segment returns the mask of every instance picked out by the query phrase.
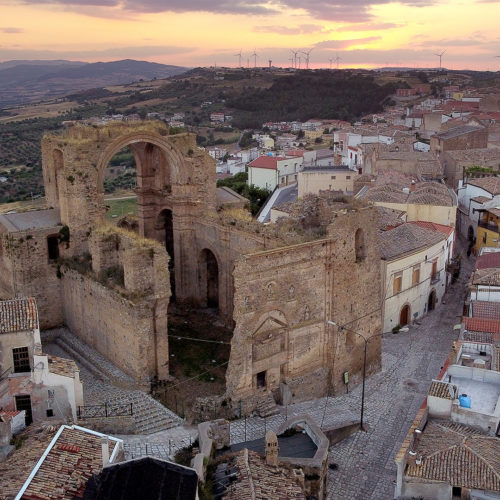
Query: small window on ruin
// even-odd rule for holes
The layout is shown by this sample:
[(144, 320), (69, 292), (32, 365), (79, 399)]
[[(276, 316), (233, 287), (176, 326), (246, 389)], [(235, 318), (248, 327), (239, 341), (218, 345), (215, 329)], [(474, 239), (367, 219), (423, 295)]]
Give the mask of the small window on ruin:
[(262, 372), (257, 373), (256, 378), (256, 384), (257, 388), (265, 388), (266, 386), (266, 371), (262, 371)]
[(59, 240), (58, 236), (48, 236), (47, 239), (48, 254), (49, 260), (54, 260), (58, 259), (59, 255)]
[(364, 260), (366, 257), (366, 250), (364, 238), (364, 234), (362, 229), (358, 229), (356, 232), (355, 237), (355, 246), (356, 262), (360, 262)]

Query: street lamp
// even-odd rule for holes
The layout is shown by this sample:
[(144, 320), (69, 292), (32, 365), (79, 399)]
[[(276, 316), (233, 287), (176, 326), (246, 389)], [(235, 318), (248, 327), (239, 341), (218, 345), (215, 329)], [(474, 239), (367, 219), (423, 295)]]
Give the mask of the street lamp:
[(361, 404), (360, 427), (361, 430), (365, 431), (363, 423), (364, 415), (365, 384), (366, 376), (366, 366), (367, 346), (370, 339), (377, 336), (382, 336), (382, 333), (378, 334), (372, 335), (368, 338), (360, 333), (345, 327), (345, 326), (337, 324), (336, 322), (329, 320), (325, 322), (329, 325), (337, 326), (341, 330), (345, 330), (357, 335), (363, 339), (364, 343), (363, 371), (362, 386), (362, 399)]

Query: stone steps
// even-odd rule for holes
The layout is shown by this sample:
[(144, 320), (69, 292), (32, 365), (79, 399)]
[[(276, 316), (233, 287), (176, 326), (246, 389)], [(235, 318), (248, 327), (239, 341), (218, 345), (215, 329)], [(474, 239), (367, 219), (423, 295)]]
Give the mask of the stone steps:
[(82, 365), (98, 379), (112, 384), (118, 387), (126, 389), (137, 389), (137, 385), (135, 381), (94, 350), (89, 351), (89, 347), (79, 339), (70, 334), (62, 335), (56, 338), (55, 343), (68, 353), (77, 363)]
[(265, 418), (276, 415), (280, 413), (280, 411), (272, 395), (268, 395), (265, 399), (263, 399), (257, 404), (256, 409), (257, 414), (261, 417)]

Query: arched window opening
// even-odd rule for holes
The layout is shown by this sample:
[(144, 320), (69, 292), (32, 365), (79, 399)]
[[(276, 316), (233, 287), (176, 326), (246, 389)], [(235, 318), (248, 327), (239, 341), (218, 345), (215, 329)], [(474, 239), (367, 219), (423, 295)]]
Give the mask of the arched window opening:
[(205, 291), (203, 303), (209, 308), (218, 309), (219, 305), (219, 275), (218, 264), (215, 256), (209, 249), (204, 249), (201, 254), (200, 278), (201, 280), (200, 287), (202, 291)]
[(402, 327), (408, 325), (410, 321), (410, 307), (407, 303), (401, 310), (400, 314), (400, 318), (399, 325)]

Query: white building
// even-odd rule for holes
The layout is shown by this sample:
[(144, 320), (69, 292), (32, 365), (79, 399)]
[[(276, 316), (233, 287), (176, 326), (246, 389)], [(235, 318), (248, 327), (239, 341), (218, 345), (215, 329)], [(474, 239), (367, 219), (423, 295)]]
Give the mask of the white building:
[(398, 326), (410, 325), (417, 319), (436, 308), (441, 302), (447, 287), (448, 280), (446, 266), (451, 260), (453, 254), (454, 240), (454, 228), (429, 222), (412, 222), (403, 224), (393, 229), (381, 233), (382, 267), (383, 287), (385, 299), (383, 309), (383, 331), (387, 332)]
[(248, 164), (248, 185), (253, 185), (260, 188), (272, 191), (278, 186), (283, 186), (295, 183), (297, 182), (298, 173), (302, 167), (303, 157), (271, 156), (261, 156)]

